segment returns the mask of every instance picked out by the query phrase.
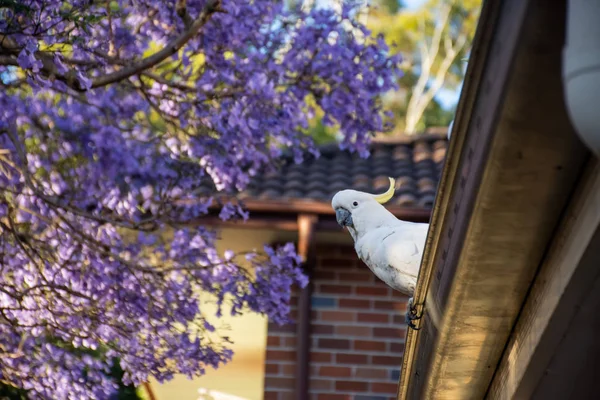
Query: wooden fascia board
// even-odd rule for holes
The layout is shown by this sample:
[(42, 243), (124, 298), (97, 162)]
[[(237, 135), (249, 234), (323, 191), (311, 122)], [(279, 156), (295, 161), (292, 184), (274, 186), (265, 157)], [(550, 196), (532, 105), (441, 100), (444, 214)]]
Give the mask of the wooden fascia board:
[[(270, 229), (286, 231), (298, 231), (298, 215), (307, 214), (318, 215), (319, 219), (316, 225), (318, 231), (342, 232), (343, 230), (336, 222), (334, 212), (329, 204), (306, 201), (292, 202), (288, 205), (283, 202), (266, 201), (254, 203), (244, 203), (245, 208), (250, 212), (250, 217), (247, 221), (237, 220), (222, 221), (218, 216), (218, 209), (212, 209), (208, 215), (201, 217), (194, 221), (195, 224), (241, 229)], [(403, 220), (414, 222), (429, 222), (431, 210), (427, 208), (387, 207), (395, 216)]]
[[(564, 108), (561, 78), (561, 52), (564, 39), (564, 2), (549, 3), (542, 0), (487, 0), (484, 6), (476, 38), (472, 83), (467, 79), (458, 112), (445, 168), (436, 202), (415, 298), (416, 305), (425, 303), (421, 331), (409, 331), (398, 395), (399, 399), (440, 398), (483, 398), (486, 392), (527, 292), (563, 209), (579, 175), (587, 153), (573, 131)], [(436, 327), (430, 317), (434, 313), (442, 316)]]
[[(335, 216), (335, 212), (332, 208), (330, 202), (321, 202), (310, 200), (292, 200), (288, 201), (280, 200), (242, 200), (243, 205), (252, 213), (258, 214), (263, 212), (272, 213), (298, 214), (305, 213), (324, 215)], [(407, 221), (420, 222), (428, 222), (432, 209), (423, 207), (403, 207), (391, 205), (387, 205), (386, 208), (397, 217)]]
[(431, 335), (427, 335), (429, 313), (421, 306), (425, 304), (434, 268), (434, 263), (442, 236), (453, 200), (453, 188), (460, 177), (461, 165), (461, 155), (466, 147), (466, 141), (471, 118), (482, 84), (487, 59), (497, 22), (497, 16), (502, 0), (484, 0), (481, 12), (459, 101), (444, 165), (437, 190), (425, 249), (413, 300), (417, 307), (418, 311), (424, 314), (423, 318), (420, 322), (422, 331), (408, 330), (405, 341), (405, 347), (397, 396), (398, 400), (409, 399), (409, 385), (418, 385), (425, 371), (416, 371), (416, 359), (419, 354), (418, 343), (423, 347)]
[[(600, 275), (599, 239), (600, 219), (600, 165), (598, 160), (594, 158), (590, 162), (576, 193), (564, 216), (530, 292), (489, 390), (487, 398), (494, 399), (529, 399), (546, 370), (562, 339), (569, 330), (578, 308), (580, 308)], [(567, 368), (577, 368), (571, 365)]]

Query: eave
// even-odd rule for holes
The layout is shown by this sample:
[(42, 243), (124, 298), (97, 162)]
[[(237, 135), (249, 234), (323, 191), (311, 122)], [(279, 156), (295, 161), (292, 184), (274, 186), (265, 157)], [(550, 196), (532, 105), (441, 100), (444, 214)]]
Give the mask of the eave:
[[(538, 270), (552, 243), (556, 228), (582, 175), (583, 166), (589, 155), (573, 131), (565, 110), (561, 76), (561, 56), (564, 39), (565, 1), (549, 2), (539, 0), (486, 0), (484, 4), (448, 152), (433, 211), (429, 234), (415, 295), (415, 302), (426, 315), (419, 322), (420, 331), (408, 331), (398, 395), (398, 399), (485, 399), (495, 373), (504, 373), (501, 360)], [(431, 315), (440, 315), (436, 327)], [(499, 393), (489, 398), (508, 398)]]
[[(223, 221), (218, 218), (218, 209), (216, 208), (208, 215), (199, 219), (198, 223), (209, 225), (217, 225), (223, 227), (232, 227), (250, 229), (271, 229), (289, 231), (298, 231), (298, 215), (314, 215), (319, 217), (316, 226), (317, 231), (342, 231), (335, 219), (335, 213), (329, 203), (310, 200), (293, 200), (287, 201), (273, 200), (246, 199), (242, 201), (244, 208), (250, 212), (250, 219), (246, 221)], [(431, 215), (431, 208), (387, 206), (388, 210), (401, 219), (414, 222), (428, 222)]]

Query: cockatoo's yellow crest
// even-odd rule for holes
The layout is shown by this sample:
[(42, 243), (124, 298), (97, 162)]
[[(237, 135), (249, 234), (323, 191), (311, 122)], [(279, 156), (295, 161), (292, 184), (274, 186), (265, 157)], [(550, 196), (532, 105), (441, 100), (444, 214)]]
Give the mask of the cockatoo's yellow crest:
[(390, 177), (389, 176), (390, 185), (389, 189), (384, 193), (379, 195), (373, 195), (373, 196), (377, 202), (381, 204), (385, 204), (387, 202), (394, 196), (395, 190), (395, 179)]

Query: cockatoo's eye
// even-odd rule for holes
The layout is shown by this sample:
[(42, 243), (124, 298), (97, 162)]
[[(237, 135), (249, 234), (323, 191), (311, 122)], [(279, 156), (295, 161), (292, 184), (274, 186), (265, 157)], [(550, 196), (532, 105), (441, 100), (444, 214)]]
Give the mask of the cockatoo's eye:
[(358, 206), (358, 202), (356, 201), (354, 201), (353, 204), (354, 207), (357, 207)]

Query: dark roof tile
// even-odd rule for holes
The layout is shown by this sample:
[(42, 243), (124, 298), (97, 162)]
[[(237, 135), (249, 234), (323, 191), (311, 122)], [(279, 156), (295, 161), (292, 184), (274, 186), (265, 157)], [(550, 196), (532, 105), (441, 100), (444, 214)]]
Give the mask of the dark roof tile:
[(300, 164), (294, 164), (293, 157), (284, 157), (280, 168), (275, 172), (254, 177), (250, 187), (244, 194), (246, 198), (250, 197), (270, 200), (285, 199), (310, 200), (329, 203), (333, 195), (340, 190), (352, 189), (375, 193), (383, 193), (387, 188), (389, 183), (388, 176), (396, 178), (396, 193), (390, 204), (406, 207), (431, 207), (435, 198), (435, 193), (448, 146), (445, 133), (410, 137), (385, 137), (374, 142), (371, 147), (371, 155), (367, 160), (339, 149), (336, 143), (320, 147), (321, 156), (317, 158), (310, 156)]

